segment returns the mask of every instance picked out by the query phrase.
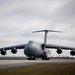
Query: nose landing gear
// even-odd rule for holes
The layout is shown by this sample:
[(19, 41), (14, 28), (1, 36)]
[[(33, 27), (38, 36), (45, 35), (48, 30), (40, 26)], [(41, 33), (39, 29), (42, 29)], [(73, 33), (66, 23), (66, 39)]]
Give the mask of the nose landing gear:
[(33, 56), (34, 57), (29, 57), (28, 60), (35, 60), (37, 59)]

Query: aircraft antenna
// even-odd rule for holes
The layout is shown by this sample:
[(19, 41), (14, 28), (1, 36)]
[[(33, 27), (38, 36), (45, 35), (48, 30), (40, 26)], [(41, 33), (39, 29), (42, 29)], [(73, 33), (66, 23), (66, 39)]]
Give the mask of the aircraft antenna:
[(63, 33), (61, 31), (57, 31), (51, 30), (41, 30), (37, 31), (33, 31), (32, 33), (44, 32), (45, 32), (44, 40), (44, 44), (48, 43), (47, 42), (47, 33), (50, 32), (56, 32)]

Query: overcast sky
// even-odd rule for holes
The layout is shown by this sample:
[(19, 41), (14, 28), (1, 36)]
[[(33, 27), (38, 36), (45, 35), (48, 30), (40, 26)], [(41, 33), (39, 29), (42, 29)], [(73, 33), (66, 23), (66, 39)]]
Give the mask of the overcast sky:
[[(75, 18), (75, 0), (0, 0), (0, 47), (10, 46), (11, 45), (22, 44), (26, 43), (30, 40), (38, 41), (39, 42), (43, 42), (44, 38), (44, 33), (42, 33), (32, 34), (32, 31), (44, 29), (58, 30), (63, 31), (62, 35), (61, 33), (50, 33), (48, 34), (48, 38), (47, 43), (61, 45), (71, 46), (75, 47), (75, 20), (74, 22)], [(67, 55), (66, 53), (68, 52), (65, 52), (66, 56)], [(21, 53), (19, 52), (18, 52), (19, 54)], [(69, 53), (68, 54), (69, 56)]]

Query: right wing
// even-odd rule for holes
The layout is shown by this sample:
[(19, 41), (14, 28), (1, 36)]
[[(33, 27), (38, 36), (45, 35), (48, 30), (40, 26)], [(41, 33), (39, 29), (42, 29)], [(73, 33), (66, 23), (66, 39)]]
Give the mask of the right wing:
[(17, 45), (6, 47), (0, 48), (0, 51), (5, 50), (17, 49), (25, 49), (23, 48), (27, 45), (25, 44), (20, 44), (22, 45)]

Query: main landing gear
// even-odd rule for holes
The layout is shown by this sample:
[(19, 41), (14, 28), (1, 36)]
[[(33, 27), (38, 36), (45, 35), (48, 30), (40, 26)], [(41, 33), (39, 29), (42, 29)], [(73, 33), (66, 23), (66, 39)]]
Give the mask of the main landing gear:
[(42, 60), (50, 60), (50, 58), (42, 58)]
[(50, 57), (49, 59), (44, 51), (44, 57), (42, 57), (42, 60), (50, 60)]

